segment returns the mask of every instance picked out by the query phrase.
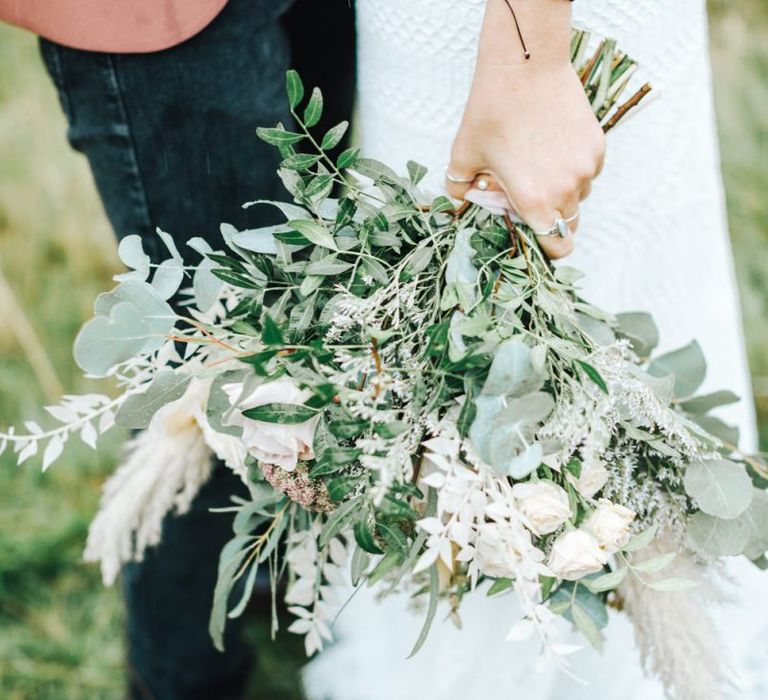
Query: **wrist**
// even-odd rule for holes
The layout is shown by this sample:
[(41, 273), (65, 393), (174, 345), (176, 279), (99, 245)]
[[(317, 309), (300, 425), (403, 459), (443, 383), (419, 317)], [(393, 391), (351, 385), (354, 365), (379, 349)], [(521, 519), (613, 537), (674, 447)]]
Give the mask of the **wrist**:
[(546, 69), (570, 64), (571, 14), (571, 3), (564, 0), (537, 0), (533, 2), (521, 0), (487, 0), (478, 53), (478, 69), (502, 70), (526, 67), (531, 70)]

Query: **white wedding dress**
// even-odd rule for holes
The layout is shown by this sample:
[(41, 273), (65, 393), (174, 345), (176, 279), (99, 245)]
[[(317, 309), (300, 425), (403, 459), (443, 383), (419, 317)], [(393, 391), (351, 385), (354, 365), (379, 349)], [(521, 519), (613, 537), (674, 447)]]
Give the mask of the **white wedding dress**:
[[(643, 73), (662, 97), (609, 136), (606, 166), (584, 207), (572, 264), (586, 272), (584, 297), (611, 311), (648, 310), (660, 325), (662, 351), (684, 345), (695, 337), (701, 344), (710, 366), (704, 390), (731, 388), (746, 399), (721, 415), (741, 428), (741, 445), (750, 450), (757, 443), (736, 287), (728, 238), (711, 92), (705, 0), (576, 0), (573, 7), (577, 25), (614, 39), (641, 64)], [(360, 591), (340, 616), (335, 628), (339, 641), (309, 665), (304, 679), (311, 700), (659, 700), (665, 696), (659, 682), (643, 676), (628, 620), (612, 614), (604, 655), (587, 650), (572, 658), (574, 668), (590, 685), (581, 685), (555, 669), (535, 673), (536, 648), (503, 640), (516, 614), (513, 596), (494, 599), (471, 595), (462, 605), (463, 631), (459, 632), (439, 612), (428, 643), (415, 658), (405, 661), (422, 621), (406, 609), (406, 600), (397, 596), (377, 604), (369, 590)], [(426, 187), (439, 192), (452, 143), (469, 90), (485, 0), (357, 0), (359, 33), (359, 110), (363, 152), (402, 172), (411, 158), (431, 168)], [(763, 592), (768, 581), (748, 561), (732, 559), (728, 569), (741, 582), (736, 601), (715, 614), (741, 684), (731, 697), (749, 700), (768, 699), (768, 602)]]

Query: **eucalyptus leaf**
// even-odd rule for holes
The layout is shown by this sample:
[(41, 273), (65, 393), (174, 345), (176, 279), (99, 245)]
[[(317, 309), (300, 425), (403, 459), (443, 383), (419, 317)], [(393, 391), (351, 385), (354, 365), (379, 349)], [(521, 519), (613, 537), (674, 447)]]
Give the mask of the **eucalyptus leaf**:
[(579, 329), (598, 344), (596, 345), (605, 346), (612, 344), (616, 339), (615, 335), (612, 329), (606, 322), (598, 320), (584, 313), (576, 312), (575, 316)]
[(711, 415), (691, 414), (691, 420), (701, 427), (709, 434), (728, 445), (734, 446), (738, 445), (739, 439), (739, 428), (725, 423), (721, 418)]
[(493, 466), (499, 473), (517, 478), (523, 478), (540, 464), (543, 457), (542, 447), (534, 441), (535, 428), (550, 414), (555, 402), (549, 394), (542, 392), (535, 392), (507, 402), (503, 397), (483, 395), (477, 397), (475, 401), (477, 412), (469, 432), (470, 439), (484, 461)]
[(169, 299), (177, 293), (184, 277), (184, 272), (182, 263), (172, 258), (162, 262), (156, 270), (153, 276), (152, 282), (152, 286), (157, 292), (160, 298), (164, 300)]
[(183, 258), (179, 252), (174, 239), (172, 235), (164, 231), (158, 227), (156, 230), (156, 234), (162, 241), (167, 249), (173, 260), (179, 263), (183, 263)]
[(149, 426), (152, 418), (159, 409), (168, 404), (181, 398), (184, 394), (191, 380), (191, 375), (176, 373), (172, 371), (163, 371), (157, 374), (147, 389), (143, 393), (130, 395), (120, 407), (115, 416), (115, 423), (121, 426), (132, 429), (143, 429)]
[(743, 467), (725, 459), (714, 459), (691, 463), (686, 468), (684, 478), (685, 491), (703, 512), (724, 519), (735, 519), (748, 508), (752, 500), (753, 490), (751, 479)]
[(127, 303), (137, 307), (148, 319), (156, 320), (158, 324), (162, 321), (175, 320), (176, 316), (173, 310), (151, 285), (137, 280), (129, 280), (120, 284), (109, 292), (98, 295), (94, 303), (94, 315), (109, 317), (115, 306), (122, 303)]
[(629, 312), (617, 314), (616, 318), (618, 323), (617, 331), (620, 336), (629, 339), (631, 348), (641, 358), (649, 357), (658, 344), (659, 340), (659, 334), (658, 329), (651, 315), (645, 312)]
[(206, 403), (206, 418), (211, 428), (216, 432), (237, 437), (242, 436), (242, 427), (225, 423), (226, 418), (233, 409), (228, 396), (222, 388), (227, 384), (242, 384), (248, 370), (242, 369), (224, 371), (215, 377), (211, 383)]
[(740, 518), (724, 520), (707, 514), (703, 512), (697, 512), (688, 518), (687, 525), (687, 531), (688, 539), (695, 549), (717, 556), (735, 556), (743, 553), (750, 541), (750, 529), (749, 524)]
[(682, 409), (689, 413), (698, 414), (705, 414), (714, 409), (722, 406), (737, 403), (740, 399), (733, 391), (723, 390), (695, 397), (680, 403)]
[(687, 346), (661, 356), (652, 361), (647, 369), (650, 374), (657, 377), (672, 375), (675, 379), (674, 393), (677, 398), (682, 399), (692, 396), (701, 385), (704, 380), (706, 372), (706, 361), (698, 343), (694, 341)]
[(752, 502), (747, 510), (736, 519), (747, 527), (749, 534), (749, 538), (744, 550), (744, 555), (753, 560), (765, 554), (768, 549), (768, 494), (764, 489), (754, 489)]
[(120, 259), (125, 265), (138, 273), (138, 278), (143, 280), (148, 277), (150, 270), (150, 257), (144, 252), (142, 238), (138, 235), (133, 234), (123, 237), (118, 246), (118, 255)]
[(145, 311), (131, 303), (121, 302), (112, 308), (109, 316), (97, 316), (86, 323), (80, 331), (75, 341), (74, 350), (75, 360), (81, 369), (95, 376), (105, 376), (113, 367), (138, 355), (156, 350), (165, 342), (165, 337), (170, 334), (174, 326), (175, 315), (169, 306), (165, 316), (147, 316)]
[(216, 267), (215, 263), (205, 257), (200, 263), (194, 273), (193, 280), (193, 290), (195, 305), (203, 313), (208, 312), (216, 302), (223, 286), (223, 282), (212, 273), (212, 269)]
[(501, 344), (496, 350), (488, 375), (482, 390), (482, 395), (499, 396), (516, 396), (522, 393), (528, 393), (539, 388), (543, 382), (542, 377), (534, 371), (531, 359), (531, 351), (525, 343), (518, 339), (511, 339)]
[(551, 599), (552, 604), (562, 604), (563, 608), (561, 613), (569, 622), (575, 622), (571, 607), (572, 603), (577, 604), (593, 623), (596, 629), (600, 630), (606, 627), (608, 623), (608, 615), (602, 599), (587, 588), (585, 584), (580, 582), (565, 582), (552, 594)]

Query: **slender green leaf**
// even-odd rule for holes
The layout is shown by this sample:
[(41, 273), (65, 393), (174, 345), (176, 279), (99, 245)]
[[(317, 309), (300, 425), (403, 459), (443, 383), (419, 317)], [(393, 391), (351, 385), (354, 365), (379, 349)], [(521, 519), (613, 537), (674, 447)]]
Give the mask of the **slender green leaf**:
[(169, 371), (161, 371), (143, 393), (130, 395), (120, 407), (115, 417), (116, 424), (130, 429), (145, 429), (150, 423), (152, 418), (158, 410), (167, 404), (182, 398), (191, 380), (191, 375), (179, 374)]
[(572, 604), (571, 611), (575, 625), (594, 648), (601, 652), (603, 646), (603, 637), (595, 624), (591, 618), (581, 606), (577, 604)]
[(288, 425), (304, 423), (317, 415), (317, 410), (302, 405), (294, 404), (273, 403), (247, 409), (242, 412), (245, 417), (263, 422), (284, 424)]
[(374, 537), (365, 520), (361, 520), (354, 524), (354, 536), (356, 541), (360, 548), (371, 554), (384, 554), (383, 550), (378, 546)]
[(320, 146), (324, 151), (328, 151), (336, 147), (340, 143), (347, 131), (349, 126), (349, 121), (344, 121), (331, 128), (325, 135)]
[(332, 236), (322, 223), (317, 221), (309, 220), (291, 220), (289, 225), (308, 240), (315, 245), (334, 250), (338, 250), (335, 242)]
[(489, 597), (510, 589), (514, 584), (514, 579), (503, 578), (497, 578), (489, 588), (487, 592), (487, 596)]
[(584, 584), (594, 593), (599, 593), (615, 589), (621, 584), (627, 574), (628, 570), (626, 566), (594, 579), (584, 581)]
[(270, 314), (265, 314), (263, 323), (262, 338), (262, 342), (267, 345), (280, 345), (284, 344), (284, 338), (281, 330), (273, 319)]
[(304, 125), (308, 128), (316, 126), (322, 117), (323, 109), (323, 98), (322, 93), (319, 88), (315, 87), (312, 93), (308, 104), (304, 112)]
[(270, 128), (258, 127), (257, 134), (262, 140), (271, 145), (278, 146), (292, 145), (306, 138), (303, 134), (296, 133), (277, 128)]
[(360, 149), (356, 147), (352, 147), (343, 151), (338, 157), (336, 163), (337, 167), (341, 170), (352, 167), (355, 165), (359, 156)]
[(297, 71), (292, 69), (286, 72), (286, 87), (290, 108), (294, 111), (301, 102), (304, 96), (304, 85)]
[(281, 163), (281, 167), (299, 172), (303, 172), (308, 170), (319, 161), (320, 156), (310, 154), (298, 153), (285, 158)]
[(437, 609), (439, 586), (439, 578), (436, 564), (430, 568), (429, 600), (425, 620), (420, 633), (408, 658), (411, 658), (416, 655), (423, 645), (427, 638), (433, 622)]
[(609, 390), (607, 384), (598, 371), (598, 370), (588, 363), (580, 360), (576, 360), (577, 363), (593, 383), (595, 383), (604, 393), (608, 394)]

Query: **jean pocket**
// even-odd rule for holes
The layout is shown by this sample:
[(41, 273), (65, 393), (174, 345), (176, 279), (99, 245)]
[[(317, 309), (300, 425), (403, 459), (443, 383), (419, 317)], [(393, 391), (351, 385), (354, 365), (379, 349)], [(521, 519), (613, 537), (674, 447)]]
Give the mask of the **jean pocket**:
[(57, 91), (61, 108), (70, 124), (72, 123), (74, 116), (71, 100), (67, 86), (63, 65), (62, 51), (61, 47), (41, 37), (39, 40), (39, 48), (42, 59), (48, 73)]

